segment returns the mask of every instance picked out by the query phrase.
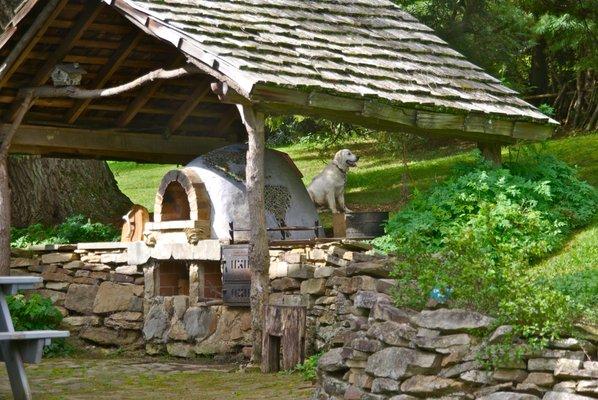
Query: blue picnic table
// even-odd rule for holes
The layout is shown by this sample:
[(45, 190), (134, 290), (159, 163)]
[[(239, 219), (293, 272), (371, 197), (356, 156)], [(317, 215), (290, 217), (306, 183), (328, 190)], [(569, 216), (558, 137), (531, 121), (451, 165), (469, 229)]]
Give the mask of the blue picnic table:
[(16, 294), (19, 289), (32, 289), (42, 282), (42, 278), (37, 277), (17, 276), (13, 277), (7, 276), (0, 276), (0, 361), (5, 362), (14, 400), (28, 400), (32, 399), (31, 393), (25, 372), (24, 363), (40, 363), (44, 346), (49, 345), (52, 338), (62, 338), (70, 336), (68, 331), (45, 330), (41, 331), (15, 331), (7, 302), (6, 296)]

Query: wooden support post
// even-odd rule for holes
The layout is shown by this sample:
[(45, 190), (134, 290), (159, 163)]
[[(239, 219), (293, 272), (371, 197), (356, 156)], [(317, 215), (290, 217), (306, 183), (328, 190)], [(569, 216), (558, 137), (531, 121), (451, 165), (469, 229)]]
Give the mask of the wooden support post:
[(478, 148), (481, 152), (483, 157), (490, 162), (496, 166), (502, 166), (502, 159), (501, 150), (502, 148), (500, 143), (478, 142)]
[(8, 155), (11, 142), (26, 113), (30, 108), (33, 102), (33, 94), (29, 92), (19, 107), (14, 121), (9, 129), (2, 138), (2, 142), (0, 146), (0, 275), (10, 275), (10, 256), (11, 252), (10, 243), (11, 213), (11, 204), (8, 169)]
[(298, 364), (304, 361), (305, 334), (306, 324), (306, 307), (284, 306), (272, 306), (268, 305), (264, 307), (264, 326), (261, 369), (263, 373), (277, 372), (281, 369), (286, 370), (291, 370)]
[(252, 106), (237, 105), (248, 134), (248, 147), (246, 169), (246, 185), (250, 224), (249, 262), (251, 270), (251, 289), (250, 300), (252, 316), (253, 346), (252, 360), (255, 365), (261, 363), (264, 316), (264, 306), (268, 304), (269, 288), (269, 253), (265, 214), (265, 203), (264, 196), (265, 174), (264, 167), (265, 147), (264, 114), (257, 112)]

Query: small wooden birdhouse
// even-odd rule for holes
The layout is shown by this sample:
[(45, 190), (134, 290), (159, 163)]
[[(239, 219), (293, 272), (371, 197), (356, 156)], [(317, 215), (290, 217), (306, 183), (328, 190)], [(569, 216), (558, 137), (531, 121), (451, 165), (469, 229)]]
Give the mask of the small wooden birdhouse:
[(73, 63), (71, 64), (59, 64), (55, 66), (52, 72), (51, 76), (54, 86), (76, 86), (80, 85), (82, 77), (86, 72), (78, 63)]

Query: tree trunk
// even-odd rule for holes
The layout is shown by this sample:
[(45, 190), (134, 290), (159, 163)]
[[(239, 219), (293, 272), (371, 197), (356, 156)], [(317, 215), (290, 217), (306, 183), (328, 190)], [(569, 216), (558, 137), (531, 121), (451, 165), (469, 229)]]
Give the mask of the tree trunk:
[[(531, 66), (529, 74), (529, 83), (532, 88), (531, 94), (536, 95), (548, 93), (548, 87), (549, 83), (548, 74), (548, 61), (546, 53), (546, 49), (547, 45), (545, 40), (542, 37), (532, 49)], [(540, 104), (543, 101), (539, 100)]]
[(21, 227), (36, 223), (42, 223), (48, 225), (60, 223), (67, 217), (78, 214), (84, 215), (94, 221), (109, 223), (119, 223), (121, 218), (130, 208), (132, 203), (119, 189), (113, 175), (105, 162), (96, 160), (45, 158), (37, 156), (10, 156), (8, 170), (12, 195), (12, 226)]
[(0, 276), (9, 275), (10, 271), (10, 215), (11, 211), (10, 202), (10, 189), (8, 181), (7, 161), (6, 157), (0, 157)]
[(246, 183), (250, 225), (249, 263), (251, 270), (251, 287), (250, 300), (252, 316), (252, 327), (253, 337), (252, 360), (255, 365), (261, 363), (264, 316), (264, 306), (268, 304), (269, 284), (269, 251), (265, 215), (264, 192), (265, 179), (264, 164), (265, 148), (264, 115), (247, 106), (238, 106), (248, 134), (248, 147), (246, 169)]

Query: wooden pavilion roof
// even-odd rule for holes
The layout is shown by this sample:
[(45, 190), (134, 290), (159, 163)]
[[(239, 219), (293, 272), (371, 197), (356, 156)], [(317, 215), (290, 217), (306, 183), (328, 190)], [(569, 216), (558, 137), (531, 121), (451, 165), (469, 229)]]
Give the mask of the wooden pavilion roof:
[[(0, 65), (0, 112), (5, 125), (14, 118), (17, 92), (21, 88), (46, 84), (55, 64), (77, 62), (87, 71), (81, 87), (98, 88), (118, 85), (157, 68), (173, 68), (191, 62), (205, 73), (174, 80), (154, 82), (136, 91), (106, 99), (80, 100), (62, 98), (38, 99), (25, 118), (11, 149), (19, 152), (183, 162), (213, 148), (244, 139), (246, 134), (233, 103), (247, 103), (266, 113), (303, 113), (356, 123), (367, 127), (424, 134), (446, 134), (480, 141), (508, 143), (518, 139), (543, 139), (551, 136), (556, 123), (519, 98), (517, 94), (454, 51), (429, 28), (386, 0), (25, 0), (0, 38), (0, 60), (9, 58), (11, 51), (48, 4), (57, 3), (29, 43), (11, 65)], [(224, 82), (229, 88), (228, 96), (219, 98), (209, 87), (213, 81)]]

